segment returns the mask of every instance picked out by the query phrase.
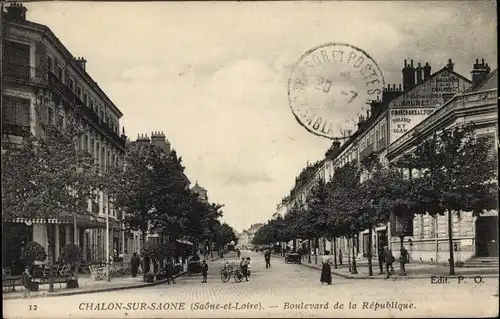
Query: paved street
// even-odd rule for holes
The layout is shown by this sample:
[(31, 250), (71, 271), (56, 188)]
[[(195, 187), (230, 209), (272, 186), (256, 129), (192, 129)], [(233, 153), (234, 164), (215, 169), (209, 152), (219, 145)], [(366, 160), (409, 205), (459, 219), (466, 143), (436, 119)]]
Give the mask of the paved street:
[[(498, 297), (491, 296), (497, 287), (497, 278), (485, 278), (483, 283), (474, 283), (472, 279), (460, 284), (454, 280), (447, 284), (431, 284), (431, 279), (391, 280), (351, 280), (334, 276), (332, 285), (321, 285), (319, 281), (320, 274), (318, 270), (295, 264), (286, 264), (280, 259), (272, 259), (272, 268), (266, 270), (262, 254), (253, 252), (243, 252), (244, 256), (252, 256), (252, 275), (249, 282), (236, 283), (232, 280), (226, 284), (221, 281), (219, 271), (224, 261), (220, 260), (210, 263), (208, 283), (202, 285), (200, 276), (194, 276), (179, 278), (176, 285), (165, 285), (111, 292), (71, 296), (4, 301), (4, 318), (33, 318), (37, 317), (64, 318), (83, 318), (142, 317), (146, 318), (161, 317), (319, 317), (404, 317), (427, 316), (493, 316), (498, 314)], [(307, 303), (324, 309), (304, 309)], [(357, 304), (357, 309), (349, 309), (349, 305)]]

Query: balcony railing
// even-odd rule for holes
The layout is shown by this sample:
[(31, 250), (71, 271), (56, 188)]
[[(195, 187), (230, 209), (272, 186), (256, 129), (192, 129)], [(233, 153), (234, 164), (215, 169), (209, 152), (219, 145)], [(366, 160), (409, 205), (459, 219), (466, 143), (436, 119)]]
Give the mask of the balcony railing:
[(28, 65), (23, 65), (15, 63), (11, 61), (6, 60), (2, 60), (2, 72), (3, 78), (7, 81), (11, 81), (19, 83), (28, 84), (42, 85), (46, 85), (47, 81), (47, 70), (43, 68), (37, 67), (32, 67)]
[(96, 124), (104, 133), (108, 134), (111, 139), (119, 146), (124, 149), (126, 141), (110, 129), (108, 125), (105, 124), (93, 110), (86, 106), (82, 100), (67, 86), (54, 74), (51, 72), (48, 73), (48, 78), (50, 86), (56, 90), (69, 101), (76, 106), (79, 112), (84, 116)]
[(6, 123), (2, 123), (2, 134), (9, 135), (26, 137), (30, 135), (30, 127)]

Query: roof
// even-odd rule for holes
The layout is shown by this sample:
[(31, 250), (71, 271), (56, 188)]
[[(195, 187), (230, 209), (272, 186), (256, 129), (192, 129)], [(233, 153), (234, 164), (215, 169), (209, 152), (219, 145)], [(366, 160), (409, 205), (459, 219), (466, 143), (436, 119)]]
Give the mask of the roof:
[(466, 93), (496, 89), (498, 88), (498, 69), (495, 69), (495, 70), (491, 72), (480, 82), (472, 86), (467, 90), (465, 91)]
[(204, 192), (207, 190), (203, 188), (204, 187), (199, 186), (197, 182), (196, 183), (191, 189), (191, 190), (195, 191), (199, 191)]

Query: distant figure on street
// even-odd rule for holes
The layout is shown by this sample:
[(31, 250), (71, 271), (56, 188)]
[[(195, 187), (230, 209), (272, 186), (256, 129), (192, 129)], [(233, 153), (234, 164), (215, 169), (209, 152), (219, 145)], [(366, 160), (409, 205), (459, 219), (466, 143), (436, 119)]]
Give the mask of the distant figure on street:
[(203, 280), (202, 283), (207, 283), (208, 266), (208, 263), (207, 265), (206, 260), (203, 260), (201, 269), (202, 271)]
[(269, 250), (266, 250), (265, 254), (264, 255), (266, 265), (266, 269), (271, 268), (270, 257), (271, 259), (271, 254)]
[(236, 249), (236, 253), (238, 260), (240, 257), (241, 253), (239, 249)]
[(130, 263), (131, 265), (131, 271), (132, 277), (137, 277), (138, 269), (141, 263), (141, 261), (139, 257), (138, 258), (137, 253), (134, 253), (132, 258), (131, 259)]
[(250, 257), (246, 257), (247, 263), (247, 277), (250, 277), (251, 273), (251, 259)]
[(23, 298), (28, 298), (30, 297), (30, 293), (33, 289), (32, 275), (30, 273), (30, 266), (25, 266), (25, 271), (22, 273), (21, 278), (21, 282), (24, 288), (25, 288), (24, 291)]
[(384, 259), (386, 266), (386, 270), (387, 274), (386, 279), (390, 277), (391, 273), (393, 273), (394, 272), (393, 267), (394, 257), (391, 250), (386, 246), (384, 248)]
[(340, 248), (339, 250), (339, 254), (338, 252), (339, 260), (340, 265), (342, 265), (342, 252)]
[(380, 273), (378, 274), (382, 274), (384, 273), (383, 269), (384, 261), (384, 252), (383, 248), (379, 248), (378, 255), (378, 260)]
[(332, 282), (331, 265), (332, 262), (328, 252), (327, 254), (323, 256), (322, 267), (320, 282), (323, 284), (326, 283), (331, 286)]
[(167, 283), (169, 286), (171, 280), (173, 284), (176, 284), (174, 278), (174, 266), (172, 262), (168, 262), (166, 266), (166, 275)]
[(247, 282), (248, 280), (248, 262), (246, 258), (244, 257), (241, 258), (240, 267), (243, 275), (246, 279)]

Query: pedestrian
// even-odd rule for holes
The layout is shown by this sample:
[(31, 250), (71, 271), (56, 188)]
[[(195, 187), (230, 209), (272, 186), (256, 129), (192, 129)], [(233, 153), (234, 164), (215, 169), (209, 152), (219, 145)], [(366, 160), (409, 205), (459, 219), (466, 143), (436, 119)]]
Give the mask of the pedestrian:
[(28, 266), (25, 266), (25, 269), (21, 276), (21, 282), (24, 288), (25, 288), (24, 291), (23, 298), (28, 298), (30, 297), (30, 293), (33, 289), (32, 274), (31, 276), (30, 270), (30, 266), (26, 265)]
[(201, 269), (202, 271), (203, 280), (202, 283), (207, 283), (208, 266), (208, 263), (207, 265), (206, 260), (203, 260)]
[(241, 254), (239, 249), (236, 249), (237, 258), (239, 259), (240, 258), (240, 254)]
[(320, 281), (322, 284), (326, 283), (331, 286), (332, 282), (331, 265), (332, 262), (328, 252), (327, 253), (327, 254), (323, 256), (322, 267)]
[(342, 252), (340, 248), (339, 250), (339, 254), (338, 252), (339, 260), (340, 265), (342, 265)]
[(380, 273), (378, 274), (382, 274), (384, 273), (383, 269), (384, 259), (384, 252), (383, 248), (379, 248), (378, 255), (378, 260)]
[(141, 262), (139, 256), (138, 258), (137, 253), (133, 253), (133, 257), (132, 257), (130, 262), (131, 266), (131, 273), (133, 278), (137, 277), (138, 269), (140, 265)]
[(241, 258), (240, 267), (241, 271), (243, 276), (245, 277), (246, 281), (248, 281), (248, 263), (246, 258), (244, 257)]
[[(388, 279), (393, 272), (393, 267), (394, 257), (391, 250), (386, 246), (384, 248), (384, 259), (386, 266), (386, 270), (387, 274), (386, 279)], [(392, 269), (392, 273), (391, 271)]]
[(269, 255), (271, 255), (269, 250), (266, 250), (265, 254), (264, 255), (266, 265), (266, 269), (271, 268), (271, 265), (270, 260), (271, 256)]
[(250, 277), (251, 273), (251, 258), (249, 257), (245, 258), (247, 259), (247, 277)]
[(177, 284), (176, 283), (174, 279), (174, 266), (172, 262), (170, 261), (168, 261), (166, 267), (166, 273), (167, 283), (169, 286), (171, 280), (173, 284)]

